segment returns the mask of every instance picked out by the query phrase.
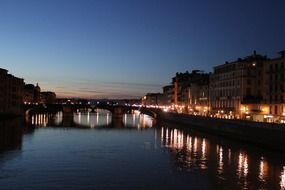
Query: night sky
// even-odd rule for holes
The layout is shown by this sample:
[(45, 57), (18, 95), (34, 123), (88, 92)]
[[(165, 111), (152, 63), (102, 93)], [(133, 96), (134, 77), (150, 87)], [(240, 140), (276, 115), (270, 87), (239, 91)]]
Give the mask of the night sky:
[(213, 66), (252, 54), (253, 50), (271, 57), (276, 57), (278, 51), (285, 49), (285, 0), (279, 0), (138, 0), (13, 0), (0, 0), (0, 68), (8, 69), (11, 74), (24, 78), (26, 83), (39, 83), (42, 89), (54, 91), (61, 97), (112, 98), (132, 98), (141, 96), (148, 92), (157, 92), (162, 91), (162, 86), (169, 84), (176, 72), (183, 72), (187, 70), (198, 69), (210, 72)]

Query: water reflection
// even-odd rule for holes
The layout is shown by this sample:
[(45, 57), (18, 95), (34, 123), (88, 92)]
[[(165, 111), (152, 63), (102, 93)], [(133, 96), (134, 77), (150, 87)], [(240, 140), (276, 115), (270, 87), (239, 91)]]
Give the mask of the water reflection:
[(124, 114), (123, 123), (124, 127), (128, 127), (145, 128), (149, 128), (153, 126), (153, 118), (149, 116), (144, 114), (140, 114), (140, 113), (135, 111), (133, 114)]
[(267, 182), (266, 181), (268, 177), (269, 171), (269, 166), (267, 161), (262, 157), (260, 161), (259, 172), (259, 179), (261, 183)]
[(250, 153), (239, 148), (233, 149), (230, 144), (220, 144), (218, 141), (207, 138), (177, 129), (162, 127), (158, 132), (159, 136), (161, 139), (161, 146), (170, 150), (171, 154), (174, 159), (175, 167), (180, 171), (193, 171), (197, 170), (208, 171), (210, 179), (212, 183), (213, 189), (266, 189), (270, 190), (275, 189), (280, 189), (285, 190), (285, 166), (281, 169), (279, 163), (275, 166), (274, 162), (270, 163), (264, 156), (259, 156), (254, 152)]
[(280, 179), (281, 177), (280, 186), (281, 190), (285, 190), (285, 166), (283, 166), (283, 170), (281, 174), (281, 176)]
[(85, 113), (79, 112), (74, 114), (73, 116), (73, 120), (76, 125), (84, 126), (89, 128), (93, 128), (101, 126), (106, 126), (110, 125), (112, 121), (110, 115), (111, 113), (104, 111), (97, 110), (96, 112), (89, 112)]
[(43, 113), (28, 115), (26, 116), (26, 120), (25, 120), (27, 125), (32, 126), (36, 126), (45, 127), (55, 125), (61, 125), (63, 121), (63, 113), (61, 112), (57, 112), (59, 113)]
[(0, 151), (6, 151), (10, 150), (21, 149), (22, 143), (22, 135), (23, 131), (20, 125), (20, 120), (18, 119), (15, 119), (11, 120), (0, 120)]
[[(151, 138), (153, 138), (155, 150), (153, 156), (155, 156), (159, 149), (166, 150), (167, 156), (170, 155), (172, 169), (176, 171), (182, 176), (195, 173), (206, 175), (202, 179), (209, 184), (210, 189), (266, 189), (271, 190), (280, 189), (285, 190), (285, 160), (285, 156), (281, 154), (271, 154), (261, 149), (252, 149), (247, 146), (241, 147), (241, 144), (228, 141), (215, 137), (203, 135), (192, 131), (187, 131), (175, 128), (166, 127), (154, 128), (154, 132), (151, 130), (144, 130), (152, 132), (147, 139), (141, 141), (145, 146), (152, 143)], [(135, 129), (149, 128), (154, 126), (154, 120), (150, 117), (136, 112), (132, 114), (125, 114), (114, 118), (111, 113), (98, 110), (94, 113), (80, 113), (65, 115), (61, 113), (53, 114), (41, 114), (30, 116), (30, 123), (35, 126), (44, 127), (54, 126), (75, 127), (90, 129), (93, 128), (109, 128), (116, 127), (116, 129), (107, 132), (116, 133), (115, 137), (120, 139), (123, 134), (125, 139), (130, 138), (128, 142), (138, 143), (138, 148), (142, 145), (120, 130), (116, 130), (122, 128), (124, 129), (128, 128)], [(101, 140), (105, 142), (106, 139), (112, 143), (112, 140), (103, 136)], [(99, 130), (93, 130), (95, 136)], [(151, 154), (152, 150), (148, 148), (148, 154)], [(125, 130), (123, 131), (134, 132), (134, 130)], [(133, 152), (127, 152), (131, 155)], [(102, 130), (104, 134), (106, 130)]]
[(73, 127), (94, 128), (98, 127), (123, 128), (149, 128), (153, 126), (153, 118), (149, 116), (135, 112), (132, 114), (125, 114), (120, 117), (113, 117), (111, 113), (105, 110), (97, 109), (96, 112), (80, 112), (72, 114), (73, 113), (61, 113), (63, 112), (55, 113), (51, 113), (33, 114), (26, 118), (26, 123), (31, 126), (40, 127), (46, 127), (50, 126), (57, 127)]

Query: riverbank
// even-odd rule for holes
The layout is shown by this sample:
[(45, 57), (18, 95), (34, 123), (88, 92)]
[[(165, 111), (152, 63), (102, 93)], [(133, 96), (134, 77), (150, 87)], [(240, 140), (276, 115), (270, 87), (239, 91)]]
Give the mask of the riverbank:
[(256, 122), (240, 120), (231, 120), (205, 117), (197, 116), (182, 114), (161, 112), (158, 116), (158, 120), (166, 122), (174, 123), (179, 125), (183, 128), (187, 128), (216, 135), (236, 140), (245, 142), (265, 148), (285, 152), (285, 125), (269, 123)]

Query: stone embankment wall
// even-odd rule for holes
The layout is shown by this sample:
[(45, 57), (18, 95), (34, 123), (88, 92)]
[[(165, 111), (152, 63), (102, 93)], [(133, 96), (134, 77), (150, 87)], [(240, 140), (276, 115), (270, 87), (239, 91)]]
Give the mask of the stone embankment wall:
[(161, 121), (171, 122), (177, 124), (182, 128), (184, 127), (209, 133), (225, 137), (232, 139), (246, 142), (257, 145), (261, 147), (268, 148), (280, 151), (285, 152), (285, 125), (277, 124), (266, 123), (246, 121), (240, 120), (232, 120), (213, 118), (197, 116), (182, 114), (171, 113), (159, 112), (157, 119)]

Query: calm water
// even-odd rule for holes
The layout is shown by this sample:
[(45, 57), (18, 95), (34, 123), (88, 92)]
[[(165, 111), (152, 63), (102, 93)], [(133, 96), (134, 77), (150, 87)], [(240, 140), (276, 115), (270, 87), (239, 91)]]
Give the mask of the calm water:
[(55, 115), (40, 114), (28, 118), (28, 123), (26, 127), (17, 120), (9, 121), (0, 121), (0, 189), (7, 190), (17, 189), (21, 190), (42, 189), (177, 189), (185, 188), (194, 189), (265, 189), (271, 190), (280, 189), (285, 190), (285, 155), (271, 152), (257, 148), (188, 130), (182, 130), (177, 126), (170, 126), (166, 124), (156, 124), (149, 116), (134, 114), (125, 115), (121, 120), (112, 120), (112, 115), (106, 112), (99, 111), (98, 113), (83, 113), (72, 116), (64, 116), (59, 113)]

